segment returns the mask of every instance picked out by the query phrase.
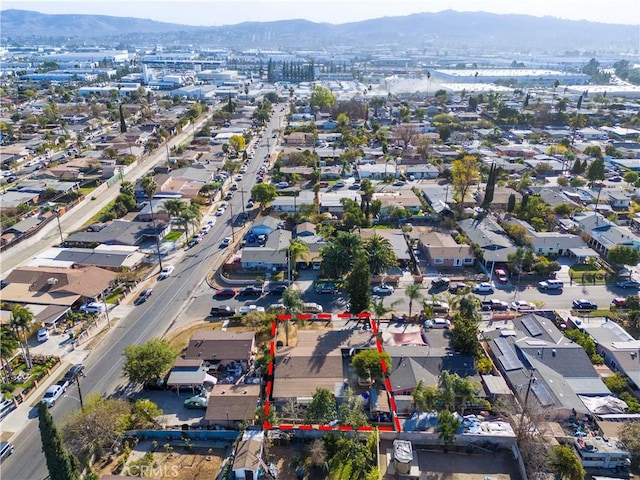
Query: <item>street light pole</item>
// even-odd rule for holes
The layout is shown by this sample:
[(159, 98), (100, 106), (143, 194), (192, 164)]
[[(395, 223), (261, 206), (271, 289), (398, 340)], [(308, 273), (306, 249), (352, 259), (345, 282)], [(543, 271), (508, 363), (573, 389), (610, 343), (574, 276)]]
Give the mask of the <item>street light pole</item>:
[(242, 188), (240, 191), (241, 195), (242, 209), (242, 213), (243, 227), (244, 227), (246, 223), (245, 218), (245, 208), (244, 195), (244, 191)]
[(81, 409), (83, 411), (84, 411), (84, 407), (82, 393), (80, 383), (80, 374), (76, 374), (76, 382), (78, 393)]
[(230, 212), (230, 217), (231, 215), (230, 221), (231, 225), (232, 237), (232, 241), (235, 241), (235, 232), (233, 214), (233, 209), (232, 204), (233, 203), (229, 202)]
[(61, 246), (64, 242), (63, 235), (59, 218), (60, 218), (60, 211), (59, 207), (56, 207), (54, 211), (55, 217), (56, 215), (57, 224), (61, 241)]

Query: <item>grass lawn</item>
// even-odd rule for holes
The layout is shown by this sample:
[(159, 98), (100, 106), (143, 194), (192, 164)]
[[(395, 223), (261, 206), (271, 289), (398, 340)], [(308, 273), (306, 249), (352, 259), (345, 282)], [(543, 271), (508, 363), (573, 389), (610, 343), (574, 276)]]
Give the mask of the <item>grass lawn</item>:
[(584, 264), (573, 264), (569, 270), (569, 274), (573, 281), (579, 284), (603, 284), (607, 283), (608, 277), (607, 271), (600, 268), (596, 265)]
[(175, 241), (182, 237), (183, 233), (184, 232), (176, 231), (171, 231), (170, 233), (165, 236), (162, 240), (165, 241)]

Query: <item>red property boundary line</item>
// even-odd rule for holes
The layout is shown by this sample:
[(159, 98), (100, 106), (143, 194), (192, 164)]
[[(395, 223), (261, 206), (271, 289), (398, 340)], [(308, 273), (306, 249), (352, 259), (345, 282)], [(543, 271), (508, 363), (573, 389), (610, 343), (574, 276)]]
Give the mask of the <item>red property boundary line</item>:
[[(291, 315), (287, 314), (278, 316), (271, 324), (271, 338), (269, 346), (269, 352), (271, 359), (268, 364), (267, 377), (265, 392), (266, 399), (264, 405), (264, 412), (267, 417), (271, 408), (274, 378), (274, 366), (277, 326), (278, 322), (293, 320)], [(375, 427), (367, 426), (355, 428), (350, 426), (312, 425), (295, 425), (289, 424), (271, 425), (266, 419), (263, 424), (263, 430), (273, 430), (288, 431), (295, 430), (308, 431), (312, 430), (327, 431), (348, 431), (369, 432), (373, 431)], [(381, 367), (384, 377), (385, 386), (389, 396), (389, 401), (394, 427), (384, 426), (377, 427), (377, 431), (401, 432), (402, 428), (397, 413), (396, 404), (394, 399), (388, 374), (389, 370), (384, 359), (381, 357)], [(372, 319), (370, 313), (365, 312), (353, 316), (349, 313), (337, 314), (340, 319), (368, 320), (373, 333), (376, 337), (376, 348), (379, 353), (384, 352), (383, 346), (378, 335), (377, 323)], [(305, 314), (296, 315), (296, 320), (310, 320), (313, 315)], [(331, 320), (331, 314), (316, 314), (317, 319)]]

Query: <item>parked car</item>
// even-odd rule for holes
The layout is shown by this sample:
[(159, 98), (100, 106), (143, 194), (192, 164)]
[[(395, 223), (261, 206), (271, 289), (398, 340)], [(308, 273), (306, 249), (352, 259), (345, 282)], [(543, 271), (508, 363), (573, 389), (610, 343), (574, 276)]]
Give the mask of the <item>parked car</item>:
[(499, 283), (507, 283), (509, 279), (507, 272), (503, 269), (496, 269), (494, 273)]
[(214, 215), (218, 217), (223, 215), (225, 211), (225, 208), (223, 207), (219, 207)]
[(448, 290), (450, 293), (457, 294), (466, 290), (469, 287), (464, 283), (459, 282), (461, 283), (454, 283), (449, 285)]
[(232, 240), (231, 237), (225, 237), (222, 241), (220, 245), (220, 248), (224, 248), (229, 246), (230, 245)]
[(268, 293), (271, 295), (279, 295), (283, 293), (287, 289), (287, 285), (282, 284), (279, 284), (275, 285), (271, 285), (269, 288)]
[(361, 187), (359, 183), (353, 183), (347, 188), (350, 190), (360, 190)]
[(640, 289), (640, 282), (633, 280), (624, 280), (626, 281), (621, 281), (616, 283), (616, 286), (620, 288), (627, 289), (633, 289), (637, 290)]
[(81, 305), (79, 309), (80, 312), (89, 314), (93, 314), (100, 313), (104, 310), (104, 306), (101, 304), (96, 302), (92, 302), (90, 303)]
[(83, 376), (85, 367), (83, 364), (73, 364), (64, 375), (63, 380), (67, 381), (70, 384), (74, 383), (78, 376)]
[(546, 281), (542, 281), (538, 283), (538, 288), (543, 291), (554, 290), (562, 290), (564, 285), (562, 281), (553, 279), (551, 279)]
[(535, 305), (529, 302), (523, 300), (519, 300), (511, 303), (511, 309), (518, 311), (534, 310), (535, 309)]
[(46, 391), (42, 399), (42, 400), (49, 408), (53, 407), (58, 399), (62, 397), (67, 388), (64, 388), (60, 385), (56, 384), (49, 387)]
[(431, 283), (431, 287), (434, 288), (439, 288), (448, 287), (450, 283), (450, 279), (449, 279), (445, 277), (438, 277), (434, 279), (433, 279)]
[(243, 306), (238, 309), (238, 313), (242, 315), (245, 315), (251, 312), (258, 312), (263, 313), (265, 312), (265, 308), (261, 306), (251, 305), (246, 305), (244, 306)]
[(492, 299), (490, 300), (481, 302), (481, 306), (482, 310), (489, 311), (507, 311), (509, 308), (509, 304), (504, 301), (496, 299)]
[(397, 181), (392, 184), (392, 185), (397, 187), (404, 186), (406, 182), (398, 180), (400, 181)]
[(216, 219), (214, 218), (212, 219), (211, 219), (207, 222), (207, 226), (208, 225), (212, 227), (216, 224)]
[(423, 323), (425, 328), (438, 329), (448, 329), (452, 326), (450, 320), (442, 318), (439, 318), (435, 319), (431, 319), (427, 320)]
[(302, 311), (306, 313), (323, 313), (323, 306), (313, 302), (307, 302), (303, 304), (303, 306)]
[(200, 234), (204, 235), (208, 234), (211, 228), (211, 226), (207, 224), (202, 227), (200, 231)]
[(14, 453), (14, 445), (7, 441), (2, 441), (4, 442), (0, 442), (0, 462), (6, 458), (7, 457)]
[(321, 294), (328, 293), (332, 294), (337, 292), (338, 290), (334, 282), (323, 282), (321, 283), (317, 283), (315, 287), (316, 292)]
[(289, 185), (288, 182), (286, 182), (282, 181), (284, 182), (279, 182), (275, 184), (275, 187), (278, 189), (283, 189), (288, 188)]
[(424, 308), (430, 308), (433, 313), (449, 313), (450, 309), (449, 304), (445, 301), (439, 301), (427, 300), (423, 302)]
[(381, 285), (373, 287), (372, 292), (377, 295), (389, 295), (393, 294), (394, 290), (394, 287), (385, 284), (381, 284)]
[(573, 301), (572, 305), (574, 310), (596, 310), (598, 307), (596, 303), (592, 301), (585, 299), (579, 299)]
[(147, 299), (151, 296), (153, 292), (153, 291), (152, 287), (147, 289), (143, 290), (139, 295), (134, 302), (134, 305), (139, 305), (146, 302)]
[(483, 282), (473, 287), (473, 293), (482, 295), (493, 294), (494, 292), (494, 287), (489, 283)]
[(38, 328), (37, 337), (38, 342), (44, 342), (48, 340), (49, 338), (49, 332), (47, 328), (43, 327), (39, 329)]
[(616, 297), (612, 299), (611, 305), (620, 308), (625, 307), (627, 303), (627, 299), (624, 297)]
[(231, 307), (227, 305), (222, 305), (224, 306), (215, 306), (210, 309), (210, 316), (219, 318), (220, 317), (227, 317), (231, 316), (235, 314), (235, 310), (231, 308)]
[(175, 266), (171, 265), (167, 265), (169, 266), (164, 267), (159, 276), (159, 280), (162, 280), (167, 278), (172, 274), (175, 269)]
[(235, 296), (237, 292), (234, 289), (230, 288), (223, 288), (225, 289), (220, 289), (215, 292), (214, 297), (219, 298), (231, 298)]
[(263, 292), (261, 288), (258, 288), (254, 286), (248, 286), (238, 291), (238, 296), (261, 296)]
[(343, 188), (345, 186), (344, 182), (340, 181), (333, 184), (333, 188)]
[(208, 404), (208, 397), (199, 395), (186, 399), (184, 402), (184, 407), (188, 409), (206, 409)]

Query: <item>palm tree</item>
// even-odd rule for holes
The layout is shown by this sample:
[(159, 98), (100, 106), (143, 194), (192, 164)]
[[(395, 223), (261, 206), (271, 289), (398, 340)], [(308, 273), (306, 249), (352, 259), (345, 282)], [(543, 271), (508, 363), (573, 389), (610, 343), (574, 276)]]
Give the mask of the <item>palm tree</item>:
[(291, 271), (294, 270), (298, 259), (308, 253), (309, 253), (309, 249), (306, 243), (298, 239), (295, 239), (290, 242), (289, 249), (289, 263), (288, 267), (289, 279), (291, 279)]
[(134, 186), (132, 182), (127, 181), (123, 181), (120, 186), (120, 193), (123, 194), (128, 195), (133, 197), (135, 194)]
[(423, 296), (420, 291), (420, 284), (415, 283), (408, 285), (405, 289), (405, 294), (409, 300), (409, 321), (411, 321), (412, 316), (412, 312), (413, 302), (420, 300), (424, 297)]
[(398, 299), (393, 302), (388, 306), (384, 305), (384, 298), (379, 299), (378, 301), (372, 300), (370, 307), (370, 310), (376, 320), (377, 330), (380, 331), (380, 322), (381, 318), (394, 311), (396, 306), (401, 301)]
[(11, 312), (11, 326), (13, 327), (25, 353), (25, 358), (27, 369), (31, 370), (32, 364), (27, 335), (30, 330), (31, 325), (34, 319), (34, 315), (29, 308), (21, 305), (15, 305)]
[(361, 195), (362, 209), (368, 219), (370, 212), (371, 202), (373, 198), (373, 194), (375, 193), (374, 187), (369, 179), (363, 179), (361, 183), (360, 193)]
[(153, 198), (155, 194), (157, 187), (156, 183), (151, 175), (148, 175), (143, 178), (142, 183), (142, 187), (143, 191), (149, 200), (149, 202), (153, 227), (153, 232), (156, 243), (160, 271), (163, 269), (162, 261), (160, 251), (160, 243), (156, 226), (155, 218), (153, 210)]
[(178, 199), (168, 199), (163, 202), (163, 204), (160, 208), (160, 211), (169, 214), (171, 218), (175, 218), (179, 217), (182, 212), (187, 206), (182, 200)]
[(6, 374), (12, 374), (12, 371), (10, 361), (13, 357), (16, 349), (21, 345), (11, 329), (6, 326), (2, 326), (0, 329), (0, 361), (2, 365), (0, 377), (4, 379)]
[(389, 240), (378, 235), (374, 235), (364, 242), (364, 249), (368, 259), (371, 275), (377, 276), (385, 272), (390, 267), (397, 265), (397, 259), (393, 251), (391, 243)]
[(184, 205), (184, 206), (179, 215), (180, 221), (181, 224), (185, 225), (185, 231), (188, 237), (190, 235), (188, 229), (189, 225), (194, 226), (194, 230), (199, 225), (202, 218), (202, 213), (197, 205), (192, 203), (188, 206)]
[[(283, 293), (282, 298), (282, 302), (285, 307), (289, 313), (293, 315), (297, 315), (302, 312), (303, 307), (303, 303), (301, 295), (301, 292), (290, 287), (287, 287)], [(289, 346), (289, 340), (290, 324), (289, 320), (284, 320), (285, 336), (285, 340), (286, 346)]]

